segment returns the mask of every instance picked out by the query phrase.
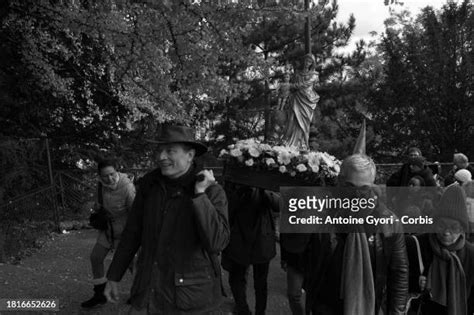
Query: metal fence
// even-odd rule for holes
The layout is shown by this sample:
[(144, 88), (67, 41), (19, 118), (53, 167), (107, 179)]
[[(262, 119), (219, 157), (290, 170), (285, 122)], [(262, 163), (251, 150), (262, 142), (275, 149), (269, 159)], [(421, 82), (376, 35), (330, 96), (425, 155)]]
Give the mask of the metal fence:
[(84, 204), (93, 198), (95, 183), (84, 181), (84, 176), (77, 177), (70, 173), (61, 171), (56, 173), (54, 176), (53, 184), (45, 186), (17, 198), (15, 198), (0, 206), (0, 220), (4, 222), (10, 222), (39, 221), (52, 221), (58, 229), (60, 221), (66, 219), (72, 219), (85, 218), (84, 211)]
[(61, 207), (60, 217), (63, 218), (69, 214), (80, 214), (83, 209), (84, 211), (84, 204), (93, 199), (94, 193), (95, 193), (94, 182), (86, 176), (80, 176), (71, 172), (61, 171), (57, 173), (57, 179), (55, 182), (58, 188), (59, 199)]
[(55, 214), (53, 209), (55, 208), (54, 193), (54, 186), (47, 186), (36, 190), (18, 198), (11, 200), (0, 207), (0, 214), (3, 220), (17, 221), (26, 220), (36, 220), (40, 221), (45, 220), (55, 220)]

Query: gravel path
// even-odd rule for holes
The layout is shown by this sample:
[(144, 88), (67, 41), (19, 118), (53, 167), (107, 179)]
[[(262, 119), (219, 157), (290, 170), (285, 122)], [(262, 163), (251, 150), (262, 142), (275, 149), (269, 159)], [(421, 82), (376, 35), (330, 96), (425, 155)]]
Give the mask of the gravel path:
[[(0, 298), (23, 298), (42, 299), (49, 298), (59, 300), (60, 311), (54, 314), (125, 314), (128, 308), (125, 302), (127, 298), (132, 281), (131, 275), (127, 272), (120, 284), (121, 301), (116, 304), (108, 303), (102, 307), (89, 311), (81, 310), (80, 303), (90, 298), (93, 293), (90, 278), (89, 253), (95, 243), (96, 231), (92, 230), (81, 230), (63, 234), (56, 234), (39, 250), (29, 257), (22, 260), (19, 265), (0, 264)], [(271, 263), (269, 279), (269, 296), (267, 310), (267, 314), (290, 314), (286, 293), (286, 276), (279, 266), (279, 255)], [(249, 302), (252, 309), (254, 304), (252, 276), (249, 274), (248, 292)], [(227, 298), (222, 308), (223, 314), (231, 314), (233, 303), (232, 298)], [(0, 314), (50, 314), (54, 312), (4, 312), (0, 312)], [(227, 273), (224, 271), (224, 282), (227, 293), (231, 295), (227, 280)], [(109, 255), (106, 259), (106, 264), (110, 263), (113, 256)]]

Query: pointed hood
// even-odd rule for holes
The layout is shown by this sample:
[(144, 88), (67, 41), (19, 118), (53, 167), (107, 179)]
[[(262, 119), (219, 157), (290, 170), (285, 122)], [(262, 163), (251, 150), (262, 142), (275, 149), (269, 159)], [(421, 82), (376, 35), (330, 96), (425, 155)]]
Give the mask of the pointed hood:
[(365, 118), (362, 123), (359, 135), (357, 139), (357, 141), (354, 148), (353, 154), (361, 154), (365, 155), (366, 153), (366, 123)]

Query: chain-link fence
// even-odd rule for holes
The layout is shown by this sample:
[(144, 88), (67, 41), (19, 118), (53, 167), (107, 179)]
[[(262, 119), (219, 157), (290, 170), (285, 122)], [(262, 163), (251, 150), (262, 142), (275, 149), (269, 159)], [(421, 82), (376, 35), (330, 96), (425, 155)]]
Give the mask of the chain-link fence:
[(32, 221), (55, 220), (55, 212), (54, 187), (50, 186), (46, 186), (30, 193), (10, 201), (0, 207), (0, 215), (2, 220), (15, 221), (30, 220)]
[(81, 218), (82, 213), (87, 212), (89, 207), (86, 206), (87, 202), (92, 201), (95, 191), (93, 179), (88, 178), (88, 176), (77, 176), (81, 174), (76, 174), (63, 171), (57, 172), (57, 179), (55, 182), (58, 188), (59, 199), (60, 203), (60, 215), (61, 219), (70, 218)]

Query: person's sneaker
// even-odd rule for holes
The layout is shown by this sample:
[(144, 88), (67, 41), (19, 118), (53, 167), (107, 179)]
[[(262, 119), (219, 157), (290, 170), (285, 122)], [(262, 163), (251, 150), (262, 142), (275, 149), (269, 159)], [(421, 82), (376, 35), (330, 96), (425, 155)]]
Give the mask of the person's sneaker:
[(96, 285), (94, 287), (94, 296), (90, 299), (86, 301), (81, 304), (81, 307), (86, 308), (92, 308), (105, 304), (107, 301), (107, 299), (103, 293), (105, 288), (105, 282), (104, 284)]

